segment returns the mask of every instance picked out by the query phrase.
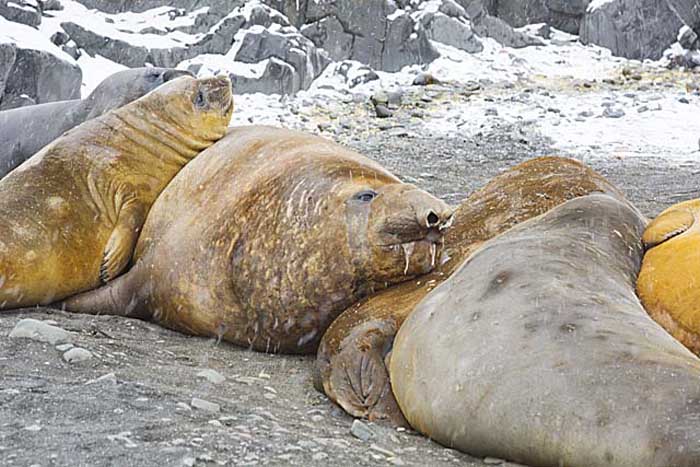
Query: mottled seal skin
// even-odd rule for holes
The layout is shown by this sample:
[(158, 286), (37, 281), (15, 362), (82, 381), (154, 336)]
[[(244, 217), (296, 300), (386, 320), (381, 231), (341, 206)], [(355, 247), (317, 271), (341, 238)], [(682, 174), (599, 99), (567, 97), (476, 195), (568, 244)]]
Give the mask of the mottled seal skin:
[(369, 159), (320, 137), (272, 127), (251, 126), (233, 129), (218, 143), (202, 153), (177, 176), (156, 201), (144, 227), (135, 252), (135, 265), (130, 272), (106, 287), (68, 300), (65, 305), (69, 310), (143, 317), (188, 334), (218, 337), (238, 345), (269, 352), (302, 353), (314, 351), (323, 332), (336, 315), (362, 297), (387, 286), (429, 272), (435, 265), (442, 245), (442, 232), (451, 220), (452, 211), (446, 204), (410, 184), (406, 184)]
[(196, 155), (224, 135), (233, 107), (230, 81), (226, 78), (195, 79), (181, 76), (134, 102), (76, 127), (32, 157), (0, 181), (0, 309), (51, 303), (70, 295), (93, 288), (119, 274), (128, 263), (148, 210), (157, 196), (177, 172)]
[(519, 164), (496, 177), (483, 188), (473, 193), (456, 210), (452, 227), (446, 231), (444, 253), (439, 267), (429, 275), (389, 288), (360, 302), (346, 311), (335, 320), (324, 335), (317, 354), (315, 386), (353, 416), (374, 419), (388, 418), (395, 424), (406, 425), (391, 391), (390, 379), (384, 360), (390, 350), (394, 336), (403, 321), (427, 293), (450, 276), (459, 265), (481, 244), (521, 222), (541, 214), (570, 199), (596, 192), (609, 193), (622, 198), (621, 193), (600, 175), (575, 160), (558, 157), (541, 157)]
[(443, 444), (477, 456), (490, 456), (535, 466), (687, 467), (700, 465), (700, 361), (647, 315), (634, 291), (643, 252), (641, 237), (646, 221), (628, 202), (606, 195), (594, 194), (566, 202), (543, 215), (523, 223), (482, 246), (449, 279), (432, 291), (406, 320), (396, 336), (390, 363), (393, 391), (406, 418), (414, 428)]
[(700, 200), (689, 200), (670, 207), (650, 223), (642, 238), (647, 249), (637, 284), (637, 292), (647, 311), (653, 319), (696, 354), (700, 354), (700, 225), (697, 221), (700, 214)]
[(86, 99), (55, 102), (24, 107), (0, 112), (0, 179), (51, 142), (67, 131), (84, 122), (138, 99), (164, 83), (181, 76), (192, 75), (188, 71), (164, 68), (137, 68), (118, 72), (105, 79)]

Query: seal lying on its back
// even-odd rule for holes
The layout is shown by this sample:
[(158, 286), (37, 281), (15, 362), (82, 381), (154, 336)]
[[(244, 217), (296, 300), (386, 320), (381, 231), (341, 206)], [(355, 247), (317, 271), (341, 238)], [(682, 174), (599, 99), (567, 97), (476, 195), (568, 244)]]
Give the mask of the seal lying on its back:
[(226, 78), (195, 79), (181, 76), (138, 100), (80, 125), (46, 147), (0, 181), (0, 309), (45, 304), (94, 287), (120, 273), (129, 261), (140, 230), (151, 204), (176, 173), (193, 157), (224, 135), (233, 107), (230, 81)]
[(343, 309), (371, 292), (430, 271), (435, 266), (440, 253), (443, 230), (451, 219), (451, 211), (446, 204), (412, 185), (401, 183), (397, 178), (369, 159), (320, 137), (271, 127), (252, 126), (234, 129), (222, 140), (201, 154), (174, 179), (157, 200), (148, 217), (135, 252), (135, 265), (129, 272), (104, 288), (69, 299), (65, 304), (68, 310), (142, 317), (193, 335), (216, 336), (236, 344), (264, 351), (299, 353), (313, 351), (326, 327)]
[(431, 274), (390, 288), (368, 298), (345, 312), (334, 321), (325, 334), (318, 351), (315, 385), (354, 417), (389, 418), (396, 424), (406, 425), (394, 399), (384, 359), (390, 349), (395, 334), (403, 321), (430, 290), (449, 277), (468, 255), (483, 243), (519, 223), (541, 214), (570, 199), (596, 192), (603, 192), (622, 197), (621, 193), (600, 175), (575, 160), (558, 157), (541, 157), (518, 165), (496, 177), (483, 188), (475, 192), (458, 207), (452, 227), (446, 232), (444, 254), (447, 259)]
[(571, 200), (539, 217), (526, 221), (481, 247), (449, 279), (430, 293), (417, 307), (398, 332), (390, 361), (393, 391), (404, 414), (413, 427), (445, 445), (479, 456), (491, 456), (537, 466), (697, 467), (700, 463), (700, 361), (648, 316), (633, 290), (642, 259), (641, 237), (646, 221), (629, 203), (599, 193)]
[(191, 74), (186, 71), (163, 68), (137, 68), (118, 72), (105, 79), (86, 99), (54, 102), (19, 108), (0, 112), (0, 179), (12, 170), (65, 132), (81, 123), (99, 116), (109, 111), (120, 107), (141, 97), (166, 82), (178, 77)]
[(637, 292), (648, 313), (670, 333), (696, 354), (700, 353), (700, 225), (697, 221), (700, 216), (700, 200), (691, 200), (676, 204), (661, 213), (648, 227), (643, 236), (645, 246), (648, 250), (645, 254), (637, 285)]

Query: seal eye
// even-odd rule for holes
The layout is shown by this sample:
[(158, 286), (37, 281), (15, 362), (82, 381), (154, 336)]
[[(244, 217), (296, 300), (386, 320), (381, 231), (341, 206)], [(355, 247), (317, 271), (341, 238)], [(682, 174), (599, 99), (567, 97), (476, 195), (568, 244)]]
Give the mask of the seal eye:
[(205, 107), (206, 103), (206, 98), (202, 90), (199, 90), (195, 99), (195, 106), (200, 109)]
[(373, 200), (377, 195), (377, 193), (371, 190), (366, 190), (358, 193), (354, 196), (354, 199), (364, 202), (369, 202)]

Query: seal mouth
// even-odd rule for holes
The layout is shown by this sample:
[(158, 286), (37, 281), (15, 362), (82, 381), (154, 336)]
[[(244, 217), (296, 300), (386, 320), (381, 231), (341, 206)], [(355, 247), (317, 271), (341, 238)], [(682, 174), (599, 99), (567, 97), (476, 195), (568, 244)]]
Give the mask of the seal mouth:
[(438, 265), (444, 244), (443, 230), (438, 227), (432, 227), (420, 235), (398, 242), (385, 243), (379, 245), (384, 251), (397, 253), (403, 257), (403, 275), (416, 274), (423, 274), (431, 271)]

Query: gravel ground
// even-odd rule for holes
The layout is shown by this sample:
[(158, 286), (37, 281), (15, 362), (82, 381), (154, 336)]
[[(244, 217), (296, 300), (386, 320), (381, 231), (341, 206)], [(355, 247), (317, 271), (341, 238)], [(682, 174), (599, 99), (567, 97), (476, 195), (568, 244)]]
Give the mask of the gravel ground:
[[(312, 357), (264, 355), (206, 339), (185, 336), (148, 323), (115, 317), (74, 315), (42, 308), (3, 312), (0, 321), (0, 460), (3, 465), (380, 465), (483, 466), (499, 462), (493, 459), (477, 460), (441, 446), (417, 434), (363, 422), (353, 428), (353, 420), (313, 389), (311, 381)], [(536, 123), (498, 126), (465, 137), (437, 138), (421, 131), (420, 123), (413, 124), (407, 137), (400, 127), (380, 129), (367, 104), (353, 104), (355, 118), (331, 136), (384, 163), (400, 176), (454, 203), (504, 169), (531, 157), (554, 153), (550, 142), (539, 134)], [(699, 163), (669, 164), (658, 158), (618, 158), (604, 151), (586, 162), (618, 184), (644, 213), (651, 216), (676, 201), (698, 196)], [(56, 325), (72, 333), (71, 342), (92, 352), (90, 360), (69, 364), (54, 344), (6, 337), (22, 317), (55, 321)], [(217, 384), (196, 375), (204, 369), (213, 369), (227, 379)]]

